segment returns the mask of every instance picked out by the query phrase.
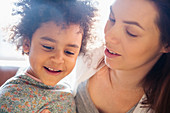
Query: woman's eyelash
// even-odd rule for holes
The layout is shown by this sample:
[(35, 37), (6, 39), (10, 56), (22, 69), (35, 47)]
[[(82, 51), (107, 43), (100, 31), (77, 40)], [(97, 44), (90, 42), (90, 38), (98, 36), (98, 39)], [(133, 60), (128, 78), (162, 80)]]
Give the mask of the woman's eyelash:
[(133, 37), (137, 37), (138, 36), (131, 33), (127, 30), (127, 32), (126, 30), (127, 34)]
[(65, 53), (72, 55), (74, 55), (74, 53), (69, 51), (65, 51)]
[(116, 20), (109, 17), (109, 19), (110, 21), (115, 23)]
[(55, 49), (53, 47), (42, 45), (45, 49), (49, 49), (50, 50)]

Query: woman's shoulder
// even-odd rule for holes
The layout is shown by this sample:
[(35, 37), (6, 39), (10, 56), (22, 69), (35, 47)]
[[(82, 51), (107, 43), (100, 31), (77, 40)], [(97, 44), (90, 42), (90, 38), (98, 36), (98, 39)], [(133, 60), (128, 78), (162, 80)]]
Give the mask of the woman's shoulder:
[(109, 74), (109, 70), (108, 66), (104, 64), (99, 70), (97, 70), (95, 74), (89, 78), (89, 81), (95, 84), (97, 82), (98, 82), (102, 81), (103, 83), (103, 80), (107, 79)]
[(77, 60), (77, 64), (76, 62), (74, 77), (75, 76), (74, 78), (76, 79), (75, 82), (74, 89), (76, 90), (78, 85), (82, 82), (88, 79), (96, 73), (102, 66), (101, 65), (98, 69), (97, 66), (99, 65), (100, 61), (103, 57), (103, 55), (104, 47), (103, 46), (87, 51), (85, 55), (80, 54)]
[(87, 80), (83, 82), (79, 85), (77, 91), (78, 89), (76, 96), (75, 95), (75, 100), (76, 104), (77, 112), (82, 113), (99, 113), (97, 109), (93, 103), (90, 97), (87, 87), (88, 80)]

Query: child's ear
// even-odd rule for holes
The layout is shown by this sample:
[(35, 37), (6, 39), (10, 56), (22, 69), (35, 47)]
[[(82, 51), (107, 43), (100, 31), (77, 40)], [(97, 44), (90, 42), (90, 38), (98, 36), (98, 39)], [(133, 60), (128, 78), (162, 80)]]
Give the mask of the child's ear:
[(166, 45), (168, 46), (163, 47), (162, 51), (160, 52), (165, 53), (169, 53), (170, 51), (170, 46)]
[(166, 47), (168, 48), (164, 48), (166, 49), (166, 53), (170, 53), (170, 47)]
[(23, 55), (24, 53), (28, 55), (30, 50), (30, 39), (28, 38), (24, 38), (22, 46), (23, 50)]

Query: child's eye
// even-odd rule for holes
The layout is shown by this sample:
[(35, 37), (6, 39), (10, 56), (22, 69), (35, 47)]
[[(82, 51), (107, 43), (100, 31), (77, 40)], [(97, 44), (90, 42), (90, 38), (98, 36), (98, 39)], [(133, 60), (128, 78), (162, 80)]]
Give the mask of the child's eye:
[(43, 48), (50, 50), (53, 50), (55, 48), (53, 47), (43, 45), (42, 44)]
[(129, 36), (133, 37), (137, 37), (138, 36), (131, 33), (127, 30), (128, 31), (126, 31)]
[(69, 51), (65, 51), (65, 53), (70, 55), (74, 55), (74, 53)]

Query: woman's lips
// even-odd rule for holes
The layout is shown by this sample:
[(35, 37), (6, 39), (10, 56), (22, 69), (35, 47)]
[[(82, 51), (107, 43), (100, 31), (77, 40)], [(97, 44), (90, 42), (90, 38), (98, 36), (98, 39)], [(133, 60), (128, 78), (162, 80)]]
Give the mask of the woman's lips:
[(109, 58), (111, 58), (121, 56), (120, 54), (110, 51), (106, 48), (104, 54), (105, 52), (105, 55)]

